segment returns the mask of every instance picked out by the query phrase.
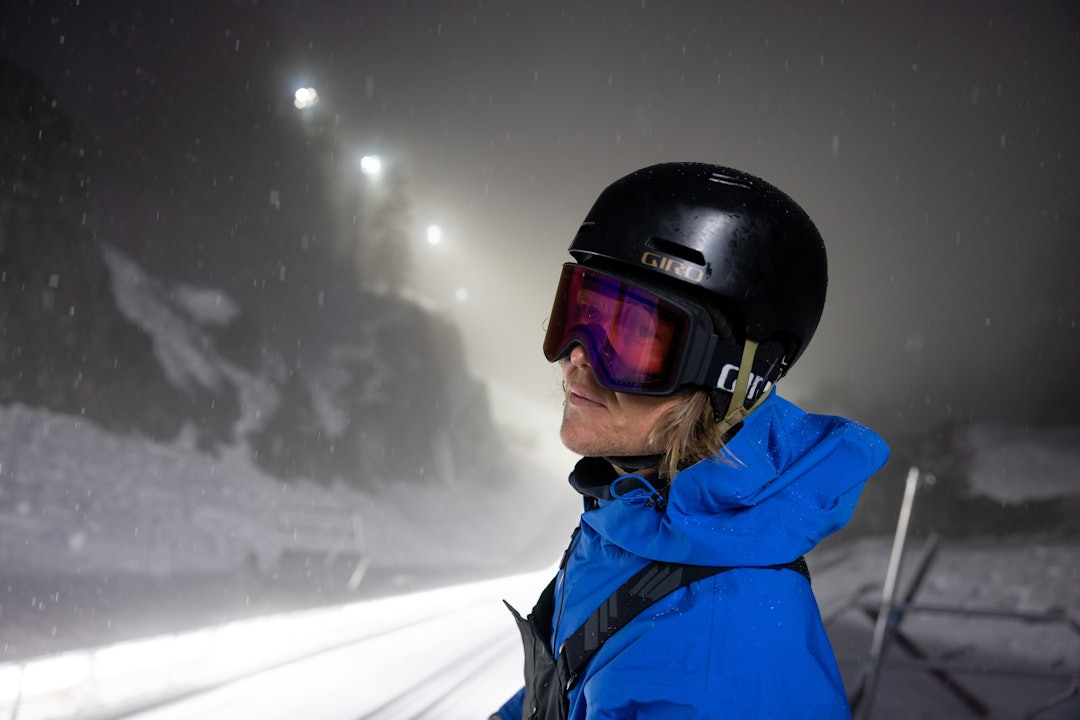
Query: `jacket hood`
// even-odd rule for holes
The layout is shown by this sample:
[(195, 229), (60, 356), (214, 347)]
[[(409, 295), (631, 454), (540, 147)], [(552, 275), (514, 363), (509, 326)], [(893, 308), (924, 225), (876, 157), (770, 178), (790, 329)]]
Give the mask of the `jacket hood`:
[(584, 514), (581, 520), (609, 542), (632, 553), (656, 560), (702, 565), (757, 566), (786, 563), (812, 550), (820, 541), (848, 523), (865, 482), (888, 460), (888, 447), (876, 432), (841, 417), (810, 414), (774, 394), (743, 422), (743, 426), (721, 454), (698, 463), (677, 474), (663, 498), (637, 476), (622, 476), (611, 483), (609, 500), (602, 500), (597, 508)]

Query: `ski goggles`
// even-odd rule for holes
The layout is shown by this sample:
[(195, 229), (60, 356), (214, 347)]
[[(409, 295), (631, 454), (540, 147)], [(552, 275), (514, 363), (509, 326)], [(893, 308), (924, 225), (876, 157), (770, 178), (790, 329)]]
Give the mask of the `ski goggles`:
[(702, 308), (666, 294), (662, 297), (644, 285), (573, 263), (567, 263), (563, 267), (544, 341), (544, 354), (550, 363), (567, 357), (576, 343), (584, 348), (599, 385), (612, 391), (646, 395), (670, 395), (686, 384), (713, 385), (716, 381), (716, 352), (731, 349), (722, 360), (739, 362), (738, 348), (721, 344), (712, 331), (710, 320)]

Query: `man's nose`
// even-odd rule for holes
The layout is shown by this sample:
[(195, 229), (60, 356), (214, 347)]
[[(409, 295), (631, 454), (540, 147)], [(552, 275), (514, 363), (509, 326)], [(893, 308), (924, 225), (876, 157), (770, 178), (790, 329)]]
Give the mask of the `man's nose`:
[(570, 363), (578, 367), (589, 367), (590, 365), (587, 354), (582, 344), (575, 344), (568, 355)]

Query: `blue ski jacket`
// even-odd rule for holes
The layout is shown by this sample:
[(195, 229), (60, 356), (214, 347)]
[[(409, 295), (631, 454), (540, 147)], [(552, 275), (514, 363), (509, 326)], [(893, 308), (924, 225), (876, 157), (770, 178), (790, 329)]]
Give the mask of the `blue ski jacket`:
[[(664, 497), (636, 475), (609, 476), (610, 485), (594, 489), (580, 476), (590, 459), (580, 462), (570, 482), (586, 494), (586, 509), (555, 583), (552, 652), (629, 577), (653, 560), (737, 568), (684, 587), (659, 600), (613, 636), (599, 650), (569, 693), (569, 720), (749, 718), (849, 718), (847, 697), (809, 582), (797, 572), (763, 567), (787, 563), (812, 550), (822, 539), (847, 524), (866, 480), (886, 462), (889, 448), (875, 432), (843, 418), (809, 414), (774, 394), (747, 418), (723, 455), (705, 460), (677, 474)], [(499, 709), (502, 720), (522, 718), (523, 689)]]

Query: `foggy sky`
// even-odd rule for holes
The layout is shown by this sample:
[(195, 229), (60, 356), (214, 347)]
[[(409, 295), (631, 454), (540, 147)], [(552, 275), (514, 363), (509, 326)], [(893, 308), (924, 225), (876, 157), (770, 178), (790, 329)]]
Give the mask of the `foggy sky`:
[[(896, 431), (953, 418), (1080, 422), (1080, 383), (1073, 369), (1080, 357), (1080, 217), (1077, 209), (1080, 163), (1080, 12), (1072, 2), (710, 2), (400, 2), (263, 0), (280, 23), (283, 63), (296, 65), (281, 82), (284, 97), (303, 84), (317, 87), (323, 100), (318, 111), (334, 115), (361, 152), (378, 152), (407, 177), (417, 237), (415, 287), (462, 323), (472, 369), (481, 378), (516, 384), (557, 404), (555, 376), (539, 352), (542, 328), (565, 249), (596, 195), (615, 178), (650, 163), (675, 160), (707, 161), (737, 167), (772, 181), (806, 208), (825, 238), (830, 257), (830, 289), (824, 318), (809, 351), (779, 389), (813, 409), (841, 411)], [(76, 111), (100, 119), (115, 111), (86, 93), (87, 83), (123, 83), (123, 73), (41, 52), (62, 28), (71, 34), (93, 9), (84, 1), (37, 3), (59, 21), (36, 25), (37, 50), (30, 52), (26, 32), (9, 21), (3, 40), (64, 96), (95, 107)], [(446, 240), (434, 249), (422, 243), (422, 228), (431, 221), (442, 225)], [(470, 292), (465, 303), (452, 299), (458, 286)]]

